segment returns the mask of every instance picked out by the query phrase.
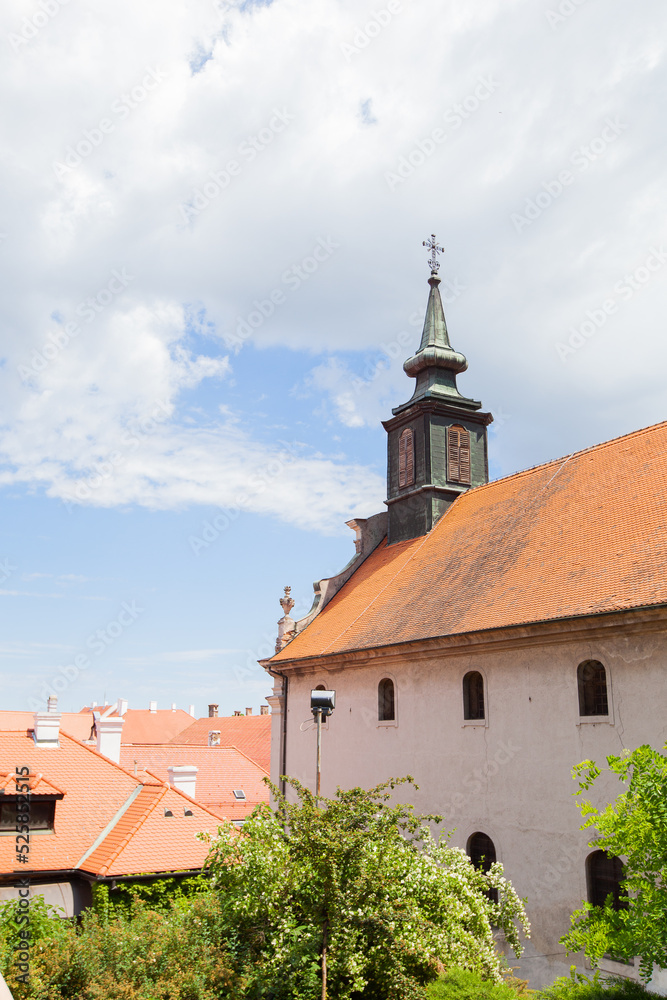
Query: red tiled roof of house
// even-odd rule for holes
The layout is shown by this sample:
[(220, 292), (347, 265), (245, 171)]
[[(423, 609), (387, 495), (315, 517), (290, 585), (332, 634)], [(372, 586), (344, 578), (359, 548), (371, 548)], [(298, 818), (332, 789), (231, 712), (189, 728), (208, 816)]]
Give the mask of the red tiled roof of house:
[[(61, 716), (60, 729), (79, 740), (85, 741), (91, 738), (93, 723), (92, 715), (86, 716), (79, 713), (63, 712)], [(24, 711), (12, 711), (0, 710), (0, 730), (22, 730), (26, 731), (33, 728), (34, 712)], [(46, 710), (46, 703), (43, 709)]]
[[(201, 805), (155, 779), (144, 783), (88, 746), (61, 732), (59, 747), (36, 746), (31, 735), (23, 731), (1, 731), (0, 736), (0, 770), (6, 773), (25, 766), (64, 793), (64, 798), (56, 802), (54, 831), (31, 832), (28, 871), (42, 872), (79, 869), (99, 876), (188, 870), (202, 867), (207, 853), (206, 845), (194, 837), (197, 832), (207, 830), (214, 834), (219, 818)], [(0, 837), (0, 872), (10, 873), (17, 870), (14, 837)], [(165, 817), (164, 808), (169, 808), (173, 815)], [(186, 807), (193, 815), (185, 816)]]
[(39, 772), (33, 772), (23, 776), (17, 775), (15, 768), (5, 772), (0, 770), (0, 794), (11, 796), (17, 794), (17, 786), (21, 786), (21, 794), (25, 794), (25, 785), (27, 784), (30, 796), (63, 796), (65, 792), (48, 780)]
[[(127, 709), (123, 715), (124, 721), (121, 737), (122, 743), (141, 744), (159, 744), (168, 742), (193, 723), (193, 716), (181, 709), (172, 710), (168, 709), (152, 712), (148, 709)], [(103, 713), (113, 706), (106, 706), (86, 707), (78, 714), (90, 716), (92, 726), (92, 712)], [(63, 724), (62, 727), (65, 731), (69, 731)], [(117, 714), (114, 707), (114, 715)]]
[(315, 656), (547, 620), (584, 616), (667, 603), (667, 580), (663, 571), (667, 558), (667, 423), (662, 423), (471, 490), (459, 497), (426, 536), (388, 546), (384, 540), (315, 619), (271, 661), (280, 663)]
[(220, 731), (220, 746), (234, 746), (268, 773), (270, 768), (271, 716), (267, 715), (247, 716), (204, 717), (195, 722), (169, 742), (176, 744), (207, 746), (209, 731)]
[[(128, 770), (132, 772), (135, 760), (138, 767), (164, 782), (168, 780), (168, 766), (194, 765), (198, 768), (195, 797), (197, 801), (221, 817), (236, 819), (245, 817), (261, 802), (269, 802), (269, 790), (264, 781), (268, 773), (234, 747), (182, 746), (174, 744), (166, 746), (134, 746), (121, 748), (121, 764)], [(237, 800), (232, 792), (242, 789), (246, 796), (244, 800)]]

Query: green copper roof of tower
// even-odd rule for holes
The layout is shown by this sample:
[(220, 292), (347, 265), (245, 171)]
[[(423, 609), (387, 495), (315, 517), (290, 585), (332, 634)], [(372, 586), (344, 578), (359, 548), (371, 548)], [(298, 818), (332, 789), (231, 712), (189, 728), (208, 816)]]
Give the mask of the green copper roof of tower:
[(429, 279), (430, 291), (420, 345), (418, 351), (404, 363), (404, 369), (407, 374), (417, 380), (412, 398), (406, 403), (392, 410), (395, 414), (419, 400), (431, 398), (449, 402), (467, 409), (479, 409), (482, 403), (460, 395), (456, 383), (456, 375), (466, 370), (468, 366), (464, 355), (453, 350), (450, 342), (439, 288), (440, 278), (433, 272)]

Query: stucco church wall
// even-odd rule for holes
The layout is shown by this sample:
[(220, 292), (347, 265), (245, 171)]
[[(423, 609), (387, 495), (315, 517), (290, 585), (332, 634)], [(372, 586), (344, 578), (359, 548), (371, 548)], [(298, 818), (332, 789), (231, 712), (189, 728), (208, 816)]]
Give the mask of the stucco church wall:
[[(588, 757), (602, 764), (606, 755), (647, 743), (661, 749), (667, 740), (667, 638), (664, 633), (642, 636), (617, 634), (600, 642), (562, 635), (557, 643), (459, 653), (441, 652), (384, 655), (380, 652), (366, 664), (329, 659), (327, 668), (290, 673), (287, 730), (287, 773), (314, 789), (315, 729), (308, 725), (310, 689), (321, 683), (336, 690), (336, 710), (324, 729), (322, 744), (322, 793), (332, 796), (337, 785), (370, 787), (392, 776), (412, 775), (420, 788), (408, 796), (418, 811), (445, 815), (441, 829), (453, 830), (452, 843), (465, 849), (469, 836), (480, 830), (492, 838), (498, 856), (519, 894), (526, 899), (533, 935), (518, 969), (535, 987), (567, 972), (574, 959), (564, 953), (557, 940), (568, 928), (570, 914), (586, 896), (585, 859), (590, 852), (587, 833), (581, 831), (570, 768)], [(585, 659), (599, 659), (607, 670), (609, 718), (595, 722), (579, 718), (577, 665)], [(464, 722), (462, 684), (465, 672), (478, 669), (485, 679), (485, 722)], [(396, 692), (396, 722), (378, 723), (377, 685), (384, 676), (394, 680)], [(596, 782), (594, 800), (599, 805), (616, 797), (622, 787), (609, 775)], [(279, 713), (275, 719), (273, 778), (278, 779)]]

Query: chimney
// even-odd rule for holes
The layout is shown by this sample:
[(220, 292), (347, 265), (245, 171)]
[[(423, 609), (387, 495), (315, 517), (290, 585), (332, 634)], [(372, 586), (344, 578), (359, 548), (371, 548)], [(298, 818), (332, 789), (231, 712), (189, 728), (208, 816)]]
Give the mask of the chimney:
[(168, 779), (171, 786), (195, 799), (196, 786), (196, 782), (198, 771), (198, 767), (193, 765), (180, 765), (178, 766), (168, 766)]
[(91, 703), (91, 708), (93, 708), (93, 709), (97, 707), (97, 701), (95, 700), (94, 699)]
[(122, 717), (127, 711), (128, 705), (128, 701), (124, 699), (118, 699), (117, 701), (116, 708), (117, 714)]
[(172, 703), (171, 706), (171, 711), (174, 712), (177, 710), (177, 706), (176, 703)]
[(221, 731), (209, 731), (208, 736), (208, 746), (220, 746), (221, 738)]
[(269, 713), (269, 706), (267, 705), (261, 705), (260, 708), (260, 714), (263, 715), (268, 715)]
[(149, 704), (149, 712), (154, 713), (158, 712), (157, 711), (157, 701), (150, 701)]
[(189, 707), (188, 713), (191, 717), (195, 718), (195, 707), (192, 703)]
[(246, 707), (245, 712), (246, 716), (252, 716), (253, 712), (253, 711), (252, 707)]
[(208, 718), (218, 717), (218, 704), (208, 704)]
[(37, 746), (55, 748), (59, 748), (59, 730), (61, 718), (61, 714), (57, 712), (57, 697), (49, 697), (47, 704), (47, 712), (34, 712), (33, 735), (34, 741)]
[(98, 752), (116, 763), (120, 763), (121, 736), (124, 723), (124, 718), (117, 716), (103, 718), (95, 711), (96, 748)]
[(242, 715), (242, 712), (239, 710), (235, 710), (233, 714), (238, 717)]

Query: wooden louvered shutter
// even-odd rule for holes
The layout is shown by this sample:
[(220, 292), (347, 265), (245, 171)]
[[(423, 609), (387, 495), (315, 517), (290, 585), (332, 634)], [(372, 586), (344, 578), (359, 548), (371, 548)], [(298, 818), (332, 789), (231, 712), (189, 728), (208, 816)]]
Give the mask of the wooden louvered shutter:
[(414, 449), (413, 432), (411, 428), (406, 428), (401, 434), (399, 440), (399, 488), (412, 484), (414, 481)]
[(448, 427), (448, 481), (470, 484), (471, 480), (470, 473), (470, 434), (464, 427)]
[(460, 477), (459, 481), (464, 484), (470, 484), (471, 480), (470, 475), (470, 436), (468, 430), (462, 429), (459, 432), (459, 465)]
[(460, 477), (459, 444), (459, 430), (454, 427), (448, 428), (448, 480), (458, 482)]

